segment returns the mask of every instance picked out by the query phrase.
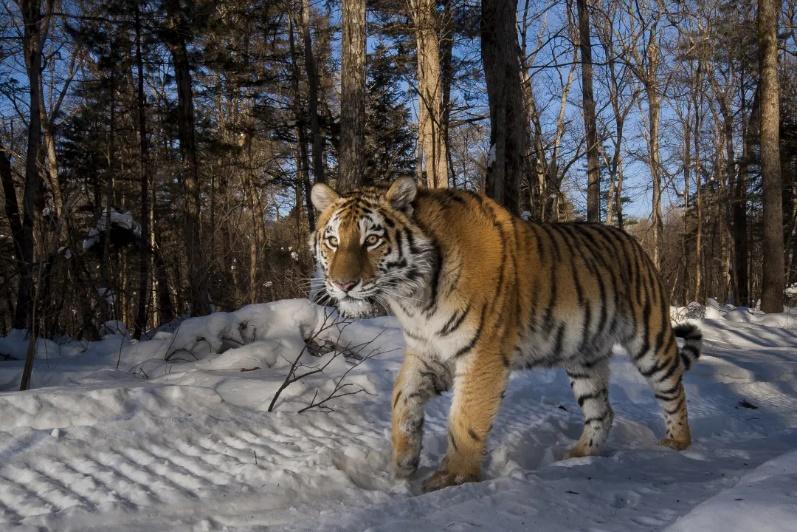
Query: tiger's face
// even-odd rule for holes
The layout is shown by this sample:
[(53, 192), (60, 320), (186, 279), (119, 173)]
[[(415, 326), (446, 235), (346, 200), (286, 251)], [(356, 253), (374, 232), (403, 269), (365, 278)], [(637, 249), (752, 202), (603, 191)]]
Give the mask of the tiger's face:
[(318, 265), (324, 272), (324, 284), (327, 294), (333, 298), (344, 315), (358, 317), (371, 314), (375, 301), (387, 307), (391, 298), (407, 297), (421, 286), (421, 281), (430, 268), (431, 242), (411, 220), (412, 204), (417, 192), (416, 183), (410, 178), (401, 178), (385, 191), (370, 188), (358, 190), (342, 197), (326, 184), (317, 184), (313, 187), (311, 197), (313, 204), (321, 213), (311, 243)]

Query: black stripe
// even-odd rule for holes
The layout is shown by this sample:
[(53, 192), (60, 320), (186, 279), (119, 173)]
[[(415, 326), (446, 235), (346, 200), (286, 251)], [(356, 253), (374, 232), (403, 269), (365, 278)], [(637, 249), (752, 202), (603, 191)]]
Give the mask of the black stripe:
[(692, 360), (687, 356), (682, 353), (680, 353), (680, 357), (686, 371), (689, 371), (691, 368)]
[(469, 436), (475, 441), (481, 441), (481, 439), (472, 428), (469, 428), (468, 431)]
[(454, 273), (454, 276), (447, 279), (448, 285), (446, 292), (446, 296), (451, 295), (458, 285), (459, 280), (461, 276), (463, 268), (461, 266), (457, 268)]
[(673, 409), (669, 409), (665, 408), (665, 412), (669, 415), (673, 415), (680, 411), (682, 408), (686, 398), (686, 396), (682, 394), (681, 398), (677, 404)]
[(437, 334), (441, 336), (445, 336), (450, 334), (458, 329), (461, 325), (468, 314), (471, 308), (470, 302), (464, 310), (457, 310), (449, 319), (443, 327)]
[(587, 361), (583, 361), (579, 364), (585, 368), (590, 369), (603, 362), (609, 358), (609, 355), (601, 355), (603, 356)]
[(691, 358), (698, 358), (701, 352), (694, 346), (689, 344), (685, 344), (681, 349), (681, 353), (685, 354)]
[(538, 233), (539, 224), (534, 224), (530, 226), (533, 233), (534, 233), (534, 237), (536, 242), (537, 252), (540, 262), (544, 262), (545, 253), (544, 251), (543, 240)]
[(588, 373), (574, 373), (567, 370), (566, 371), (566, 372), (569, 378), (573, 380), (577, 380), (590, 379), (594, 376), (593, 375)]
[(479, 324), (475, 333), (470, 342), (458, 350), (453, 356), (457, 358), (467, 353), (472, 350), (478, 341), (481, 335), (485, 320), (486, 314), (486, 305), (487, 304), (483, 305), (480, 317)]
[(565, 322), (560, 322), (556, 333), (556, 337), (552, 352), (555, 358), (560, 358), (563, 345), (564, 334), (565, 330)]
[(458, 447), (455, 439), (453, 434), (449, 429), (448, 436), (449, 434), (450, 441), (454, 450), (454, 451), (458, 451)]
[(587, 425), (591, 424), (591, 423), (596, 421), (601, 422), (605, 421), (609, 414), (609, 413), (608, 409), (605, 413), (599, 416), (596, 416), (585, 419), (584, 424)]
[(657, 377), (657, 382), (663, 382), (672, 376), (678, 367), (679, 365), (679, 356), (675, 356), (670, 359), (669, 366), (666, 372), (661, 377)]
[(403, 390), (399, 390), (396, 395), (393, 402), (392, 408), (395, 409), (398, 402), (401, 396), (402, 396)]
[(584, 402), (588, 400), (598, 399), (604, 397), (606, 393), (606, 389), (602, 389), (588, 394), (582, 395), (577, 397), (577, 401), (580, 407), (583, 407)]
[[(409, 337), (416, 340), (424, 340), (424, 338), (415, 334), (410, 331), (406, 329), (404, 329), (404, 334)], [(401, 306), (401, 303), (398, 304)], [(404, 310), (404, 307), (401, 308)]]
[(442, 264), (442, 257), (436, 242), (434, 245), (434, 255), (431, 279), (431, 296), (430, 301), (422, 311), (428, 315), (432, 314), (436, 311), (437, 307), (438, 290), (440, 282), (440, 277), (443, 271)]

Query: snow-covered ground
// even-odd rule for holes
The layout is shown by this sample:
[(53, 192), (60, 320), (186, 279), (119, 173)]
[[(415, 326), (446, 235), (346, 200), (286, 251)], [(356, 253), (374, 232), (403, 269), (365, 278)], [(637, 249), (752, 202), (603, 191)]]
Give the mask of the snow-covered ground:
[[(380, 318), (347, 324), (335, 323), (325, 310), (301, 299), (266, 304), (184, 321), (174, 333), (160, 332), (147, 342), (133, 343), (117, 332), (93, 343), (39, 341), (32, 391), (16, 393), (27, 343), (18, 332), (0, 340), (0, 390), (0, 436), (0, 529), (65, 530), (297, 529), (302, 530), (578, 530), (797, 530), (797, 315), (755, 315), (744, 309), (709, 308), (700, 325), (706, 338), (703, 357), (686, 378), (694, 445), (682, 453), (656, 446), (664, 426), (652, 392), (624, 355), (613, 357), (611, 398), (617, 418), (605, 454), (600, 457), (558, 460), (580, 433), (582, 418), (562, 370), (537, 370), (514, 375), (491, 437), (484, 481), (422, 495), (419, 485), (445, 452), (448, 394), (429, 403), (420, 472), (410, 481), (393, 480), (389, 472), (389, 402), (392, 380), (401, 360), (402, 334), (393, 318)], [(287, 386), (270, 413), (269, 405), (301, 352), (296, 374), (325, 368)], [(299, 414), (311, 401), (322, 402), (336, 387), (342, 396)], [(304, 339), (314, 337), (308, 350)]]

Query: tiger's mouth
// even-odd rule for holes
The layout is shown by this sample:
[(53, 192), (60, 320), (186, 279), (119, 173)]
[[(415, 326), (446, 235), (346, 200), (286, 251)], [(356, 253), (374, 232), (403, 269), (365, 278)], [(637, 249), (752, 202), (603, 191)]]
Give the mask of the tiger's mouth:
[(372, 298), (367, 297), (357, 298), (346, 295), (337, 300), (337, 307), (342, 316), (346, 318), (362, 318), (374, 316), (378, 311), (378, 306)]

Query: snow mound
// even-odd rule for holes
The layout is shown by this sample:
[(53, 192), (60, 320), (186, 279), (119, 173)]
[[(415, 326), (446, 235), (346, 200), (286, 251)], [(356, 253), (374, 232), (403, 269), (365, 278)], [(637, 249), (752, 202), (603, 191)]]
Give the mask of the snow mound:
[[(547, 369), (513, 373), (491, 434), (483, 481), (423, 495), (420, 485), (446, 455), (450, 392), (427, 404), (423, 447), (418, 475), (399, 481), (390, 474), (391, 387), (403, 357), (403, 333), (392, 317), (343, 322), (330, 310), (301, 299), (254, 305), (186, 320), (141, 342), (131, 341), (122, 323), (105, 323), (106, 336), (96, 342), (37, 340), (32, 391), (15, 392), (28, 343), (23, 330), (0, 340), (0, 403), (0, 530), (365, 530), (669, 530), (795, 530), (797, 482), (797, 330), (773, 316), (709, 303), (705, 319), (695, 321), (704, 333), (704, 355), (685, 378), (694, 445), (681, 454), (656, 444), (664, 431), (660, 407), (644, 378), (620, 350), (611, 361), (610, 397), (615, 413), (614, 427), (602, 456), (565, 460), (561, 457), (579, 436), (584, 420), (562, 369)], [(352, 393), (318, 405), (342, 386)], [(292, 371), (305, 376), (283, 388)]]
[(724, 532), (746, 532), (755, 530), (757, 532), (782, 532), (786, 530), (797, 530), (797, 450), (769, 460), (744, 476), (732, 487), (723, 491), (697, 506), (667, 529), (668, 532), (688, 532), (698, 530), (720, 530)]

